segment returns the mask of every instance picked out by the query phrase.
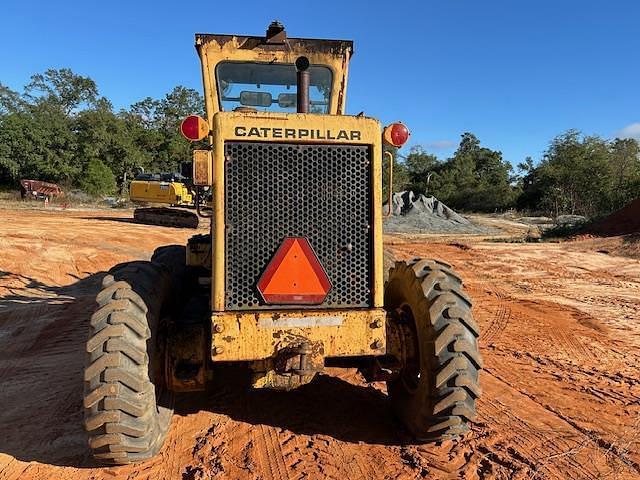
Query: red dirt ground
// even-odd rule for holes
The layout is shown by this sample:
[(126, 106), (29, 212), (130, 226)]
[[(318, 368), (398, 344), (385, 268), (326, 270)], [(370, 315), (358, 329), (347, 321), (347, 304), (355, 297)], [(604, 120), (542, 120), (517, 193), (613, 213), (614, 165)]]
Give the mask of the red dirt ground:
[(460, 272), (475, 303), (474, 314), (482, 329), (481, 346), (486, 368), (481, 377), (484, 393), (478, 404), (479, 418), (471, 433), (460, 441), (414, 446), (393, 418), (382, 385), (367, 385), (355, 371), (333, 370), (290, 394), (265, 391), (245, 392), (234, 386), (230, 375), (221, 375), (210, 393), (179, 397), (168, 440), (159, 457), (141, 465), (102, 468), (91, 461), (83, 428), (81, 405), (83, 350), (95, 294), (104, 271), (119, 262), (149, 257), (156, 246), (183, 242), (194, 232), (126, 223), (113, 217), (126, 217), (130, 212), (62, 212), (0, 209), (0, 480), (27, 479), (358, 479), (475, 478), (562, 479), (640, 479), (640, 261), (596, 252), (587, 243), (539, 244), (490, 243), (466, 237), (449, 240), (387, 238), (397, 257), (430, 256), (450, 262)]

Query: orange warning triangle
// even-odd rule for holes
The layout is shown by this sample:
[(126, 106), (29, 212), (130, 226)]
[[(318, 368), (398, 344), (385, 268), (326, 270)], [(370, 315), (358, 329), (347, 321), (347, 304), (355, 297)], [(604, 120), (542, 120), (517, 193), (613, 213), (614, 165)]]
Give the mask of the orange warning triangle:
[(331, 288), (331, 284), (324, 270), (307, 239), (303, 237), (290, 237), (285, 239), (265, 270), (257, 285), (259, 291), (266, 303), (295, 304), (317, 304), (322, 303)]

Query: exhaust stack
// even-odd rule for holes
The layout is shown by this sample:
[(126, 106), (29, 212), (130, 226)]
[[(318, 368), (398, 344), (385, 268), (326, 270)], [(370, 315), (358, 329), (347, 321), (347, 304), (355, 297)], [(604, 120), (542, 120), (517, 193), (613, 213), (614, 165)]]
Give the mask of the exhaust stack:
[(309, 87), (310, 75), (308, 70), (310, 65), (309, 59), (303, 55), (297, 58), (295, 63), (297, 72), (297, 113), (309, 113)]

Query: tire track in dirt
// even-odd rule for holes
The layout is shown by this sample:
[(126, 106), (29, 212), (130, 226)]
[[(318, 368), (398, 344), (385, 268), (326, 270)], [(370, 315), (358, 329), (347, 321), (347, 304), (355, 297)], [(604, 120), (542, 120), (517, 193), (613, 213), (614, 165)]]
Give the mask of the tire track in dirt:
[[(490, 400), (482, 402), (480, 420), (487, 425), (490, 432), (488, 440), (478, 447), (480, 452), (507, 468), (511, 469), (510, 476), (518, 476), (566, 479), (599, 479), (602, 472), (610, 472), (606, 464), (597, 465), (597, 474), (584, 466), (591, 464), (589, 456), (595, 450), (590, 439), (568, 422), (538, 403), (532, 398), (514, 388), (489, 370), (490, 377), (501, 384), (495, 385), (498, 390), (510, 390), (517, 393), (509, 398), (504, 395), (504, 403), (500, 400)], [(521, 418), (517, 413), (526, 407), (528, 419)], [(530, 413), (532, 410), (538, 412), (532, 417)]]
[(444, 441), (440, 444), (410, 445), (401, 447), (400, 455), (406, 465), (410, 466), (415, 478), (444, 479), (456, 478), (477, 479), (478, 477), (475, 471), (475, 462), (474, 453), (468, 444), (472, 436), (467, 434), (465, 442)]
[(10, 460), (4, 464), (0, 463), (0, 480), (17, 480), (21, 479), (26, 471), (30, 466), (30, 464), (21, 464), (14, 459), (15, 458), (10, 458)]
[(346, 446), (344, 443), (340, 442), (335, 444), (335, 450), (338, 454), (336, 456), (344, 467), (345, 467), (349, 478), (371, 478), (371, 475), (367, 468), (364, 467), (360, 455), (357, 451), (353, 452), (350, 452), (351, 448), (345, 448)]
[(509, 368), (503, 368), (500, 357), (507, 356), (513, 359), (517, 357), (527, 359), (551, 376), (556, 376), (561, 382), (567, 376), (571, 377), (573, 381), (568, 385), (576, 391), (586, 392), (608, 403), (627, 407), (635, 404), (640, 406), (640, 379), (636, 377), (625, 375), (619, 371), (614, 374), (592, 366), (587, 368), (569, 360), (565, 360), (534, 354), (527, 352), (517, 353), (500, 349), (493, 358), (492, 367), (503, 374), (510, 373)]
[[(569, 435), (560, 435), (561, 428), (552, 429), (553, 436), (543, 435), (544, 442), (540, 449), (543, 453), (542, 459), (560, 459), (564, 462), (571, 462), (562, 467), (562, 471), (578, 471), (582, 476), (576, 478), (588, 478), (599, 479), (611, 474), (613, 468), (625, 468), (630, 475), (640, 475), (640, 464), (622, 454), (617, 446), (603, 437), (599, 433), (581, 426), (577, 422), (554, 407), (539, 400), (528, 391), (520, 390), (496, 373), (488, 369), (487, 373), (500, 382), (537, 405), (541, 409), (555, 417), (581, 435), (580, 441), (574, 440), (575, 446), (567, 445), (567, 439), (573, 437)], [(515, 413), (519, 409), (504, 410), (502, 417), (517, 418), (520, 423), (529, 425)], [(530, 432), (526, 435), (519, 435), (518, 438), (531, 438), (536, 436), (535, 432)], [(590, 464), (596, 468), (596, 473), (584, 468), (585, 464)], [(612, 467), (610, 457), (612, 453), (618, 465)], [(558, 450), (560, 444), (564, 444), (566, 448), (560, 451), (552, 452), (550, 450)], [(580, 460), (578, 453), (584, 453), (585, 460)], [(515, 438), (514, 443), (520, 443)], [(568, 451), (573, 453), (565, 455)]]
[(251, 436), (261, 470), (264, 479), (269, 480), (277, 480), (289, 478), (288, 470), (280, 443), (278, 434), (274, 427), (263, 425), (262, 424), (251, 430)]
[[(64, 461), (79, 454), (84, 442), (81, 425), (80, 402), (81, 382), (70, 384), (66, 381), (69, 377), (82, 378), (77, 353), (69, 350), (69, 345), (80, 343), (84, 337), (78, 312), (83, 312), (85, 296), (72, 301), (65, 297), (59, 300), (50, 294), (42, 298), (39, 291), (26, 287), (20, 290), (14, 290), (12, 296), (6, 297), (3, 302), (10, 310), (1, 314), (2, 323), (9, 327), (9, 337), (0, 339), (0, 365), (4, 366), (0, 372), (4, 387), (0, 395), (0, 404), (6, 402), (7, 409), (2, 412), (6, 430), (13, 433), (33, 437), (27, 446), (20, 449), (26, 457), (42, 454), (51, 461)], [(32, 412), (24, 407), (30, 402), (36, 402), (45, 415), (38, 417), (37, 423), (32, 422)], [(20, 439), (10, 437), (1, 442), (9, 448), (17, 448)], [(31, 470), (41, 468), (34, 464), (28, 464), (24, 473), (30, 475)], [(10, 308), (13, 301), (22, 302), (16, 310)], [(42, 383), (49, 384), (49, 388), (42, 388)], [(15, 404), (16, 399), (21, 399), (23, 403)]]
[(243, 422), (238, 422), (230, 420), (216, 430), (216, 435), (224, 435), (226, 439), (220, 439), (220, 442), (228, 445), (228, 450), (223, 451), (222, 458), (226, 473), (230, 471), (229, 466), (233, 467), (247, 476), (242, 476), (236, 471), (237, 478), (248, 478), (249, 473), (253, 473), (257, 470), (257, 466), (253, 457), (254, 444), (251, 435), (252, 426)]
[(508, 299), (503, 290), (494, 285), (490, 285), (486, 283), (481, 283), (480, 288), (487, 292), (474, 302), (474, 313), (478, 316), (486, 319), (482, 326), (480, 340), (486, 344), (492, 343), (499, 339), (511, 320), (512, 312), (509, 304)]
[(340, 472), (347, 478), (366, 478), (359, 470), (358, 461), (354, 458), (358, 454), (354, 452), (348, 455), (345, 450), (343, 442), (334, 442), (322, 436), (304, 435), (294, 439), (295, 445), (291, 457), (292, 464), (295, 463), (295, 470), (298, 479), (323, 477), (321, 478), (335, 479), (339, 478)]
[(591, 355), (586, 347), (574, 333), (568, 330), (566, 326), (556, 325), (551, 325), (548, 331), (555, 341), (555, 345), (562, 349), (562, 352), (569, 357), (578, 360), (583, 360), (590, 359)]
[[(563, 372), (558, 380), (563, 381), (568, 377), (572, 379), (571, 386), (575, 384), (575, 392), (580, 393), (587, 393), (602, 399), (605, 395), (629, 406), (629, 395), (618, 394), (609, 387), (600, 394), (592, 387), (599, 384), (586, 378), (579, 382), (570, 371), (575, 370), (576, 362), (587, 362), (593, 360), (591, 352), (584, 346), (577, 336), (579, 329), (574, 328), (573, 332), (568, 331), (569, 325), (563, 318), (566, 314), (559, 305), (551, 305), (551, 311), (556, 310), (558, 315), (550, 316), (552, 322), (531, 325), (531, 319), (540, 318), (540, 315), (523, 316), (527, 310), (520, 310), (514, 320), (520, 325), (530, 325), (540, 331), (545, 331), (550, 337), (553, 354), (546, 362), (545, 373), (553, 373), (547, 367), (554, 362), (556, 372)], [(580, 425), (557, 407), (550, 407), (548, 403), (539, 399), (537, 394), (518, 388), (518, 381), (511, 378), (518, 365), (498, 361), (498, 356), (487, 356), (486, 371), (507, 384), (519, 393), (525, 396), (565, 422), (582, 435), (582, 444), (578, 447), (566, 445), (565, 452), (544, 451), (542, 458), (557, 459), (573, 456), (565, 453), (572, 450), (586, 450), (585, 443), (591, 444), (589, 450), (602, 456), (605, 452), (618, 456), (616, 468), (626, 468), (630, 466), (634, 474), (640, 473), (636, 462), (618, 454), (618, 448), (599, 433), (593, 430)], [(567, 471), (581, 471), (583, 463), (566, 461), (560, 468)], [(537, 358), (529, 353), (502, 349), (503, 354), (511, 355), (513, 359), (523, 355), (533, 359)], [(600, 472), (607, 472), (609, 460), (593, 468)], [(523, 438), (535, 438), (535, 433), (522, 433)], [(586, 474), (592, 470), (582, 472), (577, 478), (589, 478)], [(522, 302), (518, 305), (527, 307), (531, 302)], [(571, 363), (561, 362), (561, 358), (569, 358)], [(519, 445), (518, 439), (513, 439), (511, 443)], [(548, 443), (552, 444), (557, 440), (549, 438)], [(539, 301), (533, 304), (539, 307)], [(524, 450), (527, 445), (520, 445)], [(534, 466), (539, 467), (538, 463), (534, 462)], [(557, 353), (562, 353), (558, 359)], [(502, 414), (509, 416), (510, 412)], [(592, 371), (587, 375), (593, 375)], [(508, 376), (503, 376), (502, 372)]]

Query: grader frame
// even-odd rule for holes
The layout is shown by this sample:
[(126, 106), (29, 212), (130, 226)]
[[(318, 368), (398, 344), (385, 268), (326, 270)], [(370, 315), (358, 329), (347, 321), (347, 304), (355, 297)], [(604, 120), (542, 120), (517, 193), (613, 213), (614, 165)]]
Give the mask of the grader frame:
[[(309, 382), (327, 366), (359, 368), (367, 381), (386, 381), (393, 410), (419, 442), (459, 437), (475, 418), (475, 401), (481, 393), (478, 382), (482, 361), (477, 342), (479, 334), (461, 278), (442, 260), (396, 261), (384, 283), (382, 212), (382, 159), (391, 155), (383, 146), (400, 147), (410, 136), (401, 122), (382, 128), (377, 120), (361, 115), (345, 115), (346, 85), (353, 44), (349, 41), (288, 38), (283, 26), (274, 21), (264, 37), (196, 34), (196, 48), (201, 60), (207, 119), (191, 115), (181, 124), (182, 133), (191, 141), (207, 140), (207, 147), (193, 151), (193, 185), (214, 190), (210, 233), (196, 235), (184, 246), (160, 247), (149, 261), (118, 265), (105, 277), (91, 324), (85, 372), (85, 423), (95, 457), (109, 463), (133, 463), (157, 455), (170, 427), (172, 393), (205, 389), (219, 366), (241, 364), (251, 369), (253, 386), (288, 390)], [(276, 107), (264, 85), (278, 85)]]

